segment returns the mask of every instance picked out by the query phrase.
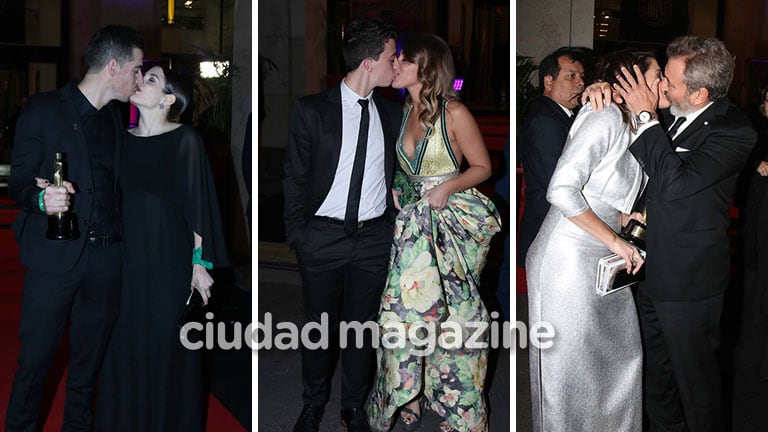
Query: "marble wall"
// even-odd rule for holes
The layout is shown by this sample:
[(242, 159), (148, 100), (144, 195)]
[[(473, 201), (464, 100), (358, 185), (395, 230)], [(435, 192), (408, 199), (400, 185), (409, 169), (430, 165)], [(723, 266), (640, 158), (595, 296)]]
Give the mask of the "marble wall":
[(530, 0), (517, 0), (516, 5), (516, 54), (534, 57), (537, 63), (547, 55), (561, 46), (578, 46), (592, 48), (593, 40), (594, 0), (552, 0), (545, 2)]

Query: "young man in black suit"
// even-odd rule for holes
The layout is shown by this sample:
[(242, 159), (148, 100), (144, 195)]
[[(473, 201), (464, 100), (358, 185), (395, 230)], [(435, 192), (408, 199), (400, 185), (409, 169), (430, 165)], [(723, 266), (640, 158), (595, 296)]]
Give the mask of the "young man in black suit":
[(539, 67), (539, 88), (543, 93), (531, 102), (526, 115), (520, 140), (520, 153), (526, 187), (525, 192), (526, 199), (519, 228), (519, 237), (517, 245), (517, 266), (524, 268), (527, 251), (537, 234), (550, 207), (546, 197), (547, 188), (561, 154), (583, 90), (585, 86), (586, 72), (585, 68), (591, 64), (585, 52), (578, 48), (562, 47), (545, 57)]
[[(35, 432), (47, 376), (66, 325), (69, 320), (70, 355), (62, 431), (91, 431), (92, 405), (98, 371), (118, 312), (121, 271), (120, 226), (115, 187), (122, 139), (124, 133), (122, 120), (113, 100), (127, 101), (142, 79), (143, 42), (134, 29), (121, 26), (108, 26), (101, 29), (91, 38), (86, 52), (87, 73), (79, 83), (72, 82), (59, 90), (31, 96), (17, 123), (8, 193), (21, 207), (21, 212), (13, 226), (20, 249), (20, 259), (27, 268), (24, 285), (20, 326), (21, 347), (6, 419), (6, 432)], [(48, 215), (68, 211), (75, 215), (79, 236), (69, 240), (48, 240), (45, 235), (48, 227)], [(57, 187), (48, 183), (53, 177), (55, 152), (66, 154), (65, 186)]]
[[(637, 299), (644, 345), (646, 378), (645, 399), (651, 431), (725, 431), (721, 398), (720, 371), (716, 354), (720, 344), (720, 319), (730, 266), (728, 229), (730, 222), (728, 213), (736, 179), (756, 141), (756, 133), (743, 112), (726, 98), (733, 77), (734, 59), (720, 40), (708, 37), (685, 36), (676, 39), (667, 46), (668, 59), (663, 79), (647, 84), (637, 67), (633, 71), (625, 71), (625, 82), (614, 91), (624, 99), (640, 126), (629, 149), (650, 177), (647, 189), (647, 237), (646, 280), (640, 287)], [(668, 105), (675, 119), (668, 131), (658, 123), (656, 109)]]
[[(300, 98), (293, 107), (284, 164), (285, 221), (288, 243), (296, 252), (302, 280), (305, 317), (307, 322), (320, 322), (325, 313), (329, 324), (329, 349), (302, 348), (303, 410), (293, 430), (297, 432), (317, 431), (330, 393), (330, 379), (335, 367), (339, 322), (362, 322), (375, 321), (386, 279), (395, 210), (391, 192), (395, 163), (394, 147), (402, 116), (402, 107), (373, 92), (375, 87), (389, 86), (394, 78), (393, 62), (395, 57), (397, 35), (392, 27), (378, 21), (355, 21), (346, 28), (343, 52), (348, 72), (341, 84), (321, 93)], [(370, 431), (366, 415), (362, 408), (369, 383), (372, 349), (370, 332), (366, 332), (365, 347), (356, 347), (353, 340), (341, 351), (342, 367), (342, 422), (349, 431)], [(317, 332), (312, 332), (312, 343), (318, 340)]]

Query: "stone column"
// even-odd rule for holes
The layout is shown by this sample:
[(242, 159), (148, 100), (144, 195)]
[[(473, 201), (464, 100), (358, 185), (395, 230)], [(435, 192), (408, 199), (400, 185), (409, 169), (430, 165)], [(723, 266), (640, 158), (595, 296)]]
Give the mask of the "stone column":
[[(296, 0), (264, 0), (258, 2), (259, 12), (258, 54), (260, 87), (260, 102), (264, 105), (258, 108), (265, 117), (261, 119), (254, 115), (254, 125), (263, 124), (258, 141), (260, 148), (284, 148), (286, 143), (291, 102), (296, 98), (305, 94), (305, 84), (311, 80), (306, 66), (305, 47), (305, 2)], [(267, 171), (272, 170), (266, 165)]]
[[(231, 145), (233, 161), (238, 180), (242, 208), (246, 209), (248, 202), (247, 190), (243, 182), (242, 163), (242, 158), (246, 125), (249, 114), (254, 110), (252, 106), (252, 40), (252, 4), (250, 0), (235, 0), (234, 23), (233, 54), (232, 64), (234, 72), (232, 86), (232, 108)], [(256, 127), (254, 118), (254, 135)]]

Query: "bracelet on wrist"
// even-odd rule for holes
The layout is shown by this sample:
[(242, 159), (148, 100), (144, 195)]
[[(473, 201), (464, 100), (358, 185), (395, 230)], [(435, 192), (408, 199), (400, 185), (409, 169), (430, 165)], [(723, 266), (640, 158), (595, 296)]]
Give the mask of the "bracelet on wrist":
[(202, 246), (194, 249), (192, 259), (192, 265), (198, 264), (202, 266), (208, 270), (213, 270), (213, 263), (202, 259)]
[(44, 189), (40, 191), (38, 195), (38, 199), (37, 204), (38, 202), (38, 208), (39, 208), (41, 212), (45, 213), (46, 211), (44, 200), (45, 189)]

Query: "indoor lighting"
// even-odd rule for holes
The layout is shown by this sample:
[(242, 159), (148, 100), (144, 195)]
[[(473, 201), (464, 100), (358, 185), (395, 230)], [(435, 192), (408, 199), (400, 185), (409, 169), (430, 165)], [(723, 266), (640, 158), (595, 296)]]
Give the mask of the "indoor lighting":
[(206, 61), (200, 63), (200, 76), (203, 78), (217, 78), (222, 76), (226, 67), (230, 64), (227, 61), (223, 62), (216, 62)]
[(175, 1), (176, 0), (168, 0), (167, 3), (167, 24), (172, 24), (174, 23)]

